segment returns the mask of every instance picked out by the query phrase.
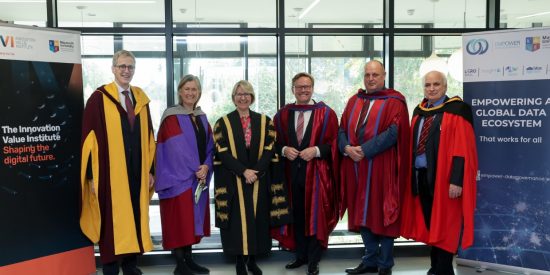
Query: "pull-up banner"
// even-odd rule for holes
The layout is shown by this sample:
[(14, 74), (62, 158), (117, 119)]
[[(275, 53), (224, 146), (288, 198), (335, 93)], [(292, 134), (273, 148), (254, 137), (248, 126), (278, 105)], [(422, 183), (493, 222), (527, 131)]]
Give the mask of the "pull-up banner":
[(0, 183), (0, 274), (90, 274), (96, 272), (92, 245), (81, 232), (79, 225), (80, 136), (83, 105), (82, 78), (80, 47), (80, 37), (79, 33), (1, 24), (0, 29)]
[(500, 265), (499, 269), (507, 266), (523, 269), (534, 269), (537, 273), (550, 270), (550, 69), (550, 28), (539, 28), (467, 34), (463, 35), (464, 63), (464, 98), (473, 107), (479, 161), (477, 206), (475, 224), (475, 242), (473, 247), (461, 253), (461, 258)]

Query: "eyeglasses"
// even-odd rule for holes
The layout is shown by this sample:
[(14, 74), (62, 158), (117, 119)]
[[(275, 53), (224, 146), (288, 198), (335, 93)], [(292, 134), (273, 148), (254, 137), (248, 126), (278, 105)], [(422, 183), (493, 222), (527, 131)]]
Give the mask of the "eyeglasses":
[(122, 64), (120, 65), (115, 65), (114, 67), (118, 68), (120, 70), (125, 71), (127, 68), (129, 71), (133, 71), (135, 70), (135, 66), (133, 65), (128, 65)]
[(237, 97), (251, 97), (252, 95), (248, 93), (238, 93), (234, 95)]
[(294, 89), (299, 90), (311, 90), (313, 86), (311, 85), (304, 85), (300, 86), (294, 86), (293, 85)]

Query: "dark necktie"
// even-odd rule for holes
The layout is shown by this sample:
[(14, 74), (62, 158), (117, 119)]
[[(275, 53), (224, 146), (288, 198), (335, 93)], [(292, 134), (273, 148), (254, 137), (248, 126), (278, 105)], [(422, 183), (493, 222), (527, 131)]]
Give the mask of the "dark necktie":
[(298, 144), (299, 146), (301, 143), (303, 138), (304, 126), (304, 112), (300, 110), (297, 121), (296, 132)]
[(362, 141), (364, 134), (366, 126), (366, 122), (365, 119), (368, 112), (370, 101), (367, 99), (365, 99), (361, 110), (356, 130), (356, 135), (360, 143), (364, 142)]
[(418, 142), (417, 151), (416, 150), (417, 155), (421, 155), (425, 153), (426, 149), (426, 144), (429, 134), (429, 132), (433, 123), (434, 118), (434, 114), (429, 116), (425, 117), (423, 125), (421, 131), (420, 137)]
[(122, 92), (125, 96), (125, 104), (128, 120), (130, 124), (131, 129), (133, 130), (134, 123), (135, 121), (135, 116), (134, 107), (130, 99), (130, 96), (128, 91), (126, 90)]

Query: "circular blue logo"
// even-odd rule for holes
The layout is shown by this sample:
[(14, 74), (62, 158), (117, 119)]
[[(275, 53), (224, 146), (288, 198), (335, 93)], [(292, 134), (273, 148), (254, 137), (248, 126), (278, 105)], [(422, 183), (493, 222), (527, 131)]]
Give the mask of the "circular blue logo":
[(466, 51), (471, 55), (481, 55), (485, 53), (486, 53), (489, 48), (489, 44), (487, 40), (483, 39), (475, 39), (468, 41), (468, 42), (466, 46)]

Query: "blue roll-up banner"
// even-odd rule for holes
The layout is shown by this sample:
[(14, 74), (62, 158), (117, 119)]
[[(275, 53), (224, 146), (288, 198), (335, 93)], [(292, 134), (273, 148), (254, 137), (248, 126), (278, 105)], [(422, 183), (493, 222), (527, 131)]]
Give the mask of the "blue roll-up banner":
[(82, 275), (95, 273), (93, 246), (82, 233), (79, 225), (80, 205), (79, 201), (80, 187), (80, 146), (83, 103), (82, 74), (79, 33), (49, 29), (0, 24), (0, 186), (0, 274), (53, 274)]
[(474, 246), (459, 253), (460, 258), (466, 259), (465, 263), (477, 262), (476, 266), (489, 266), (493, 264), (499, 269), (507, 269), (534, 274), (549, 274), (550, 268), (550, 69), (550, 29), (546, 28), (525, 29), (465, 34), (463, 38), (464, 60), (464, 99), (473, 107), (479, 161), (477, 207), (475, 217), (475, 239)]

